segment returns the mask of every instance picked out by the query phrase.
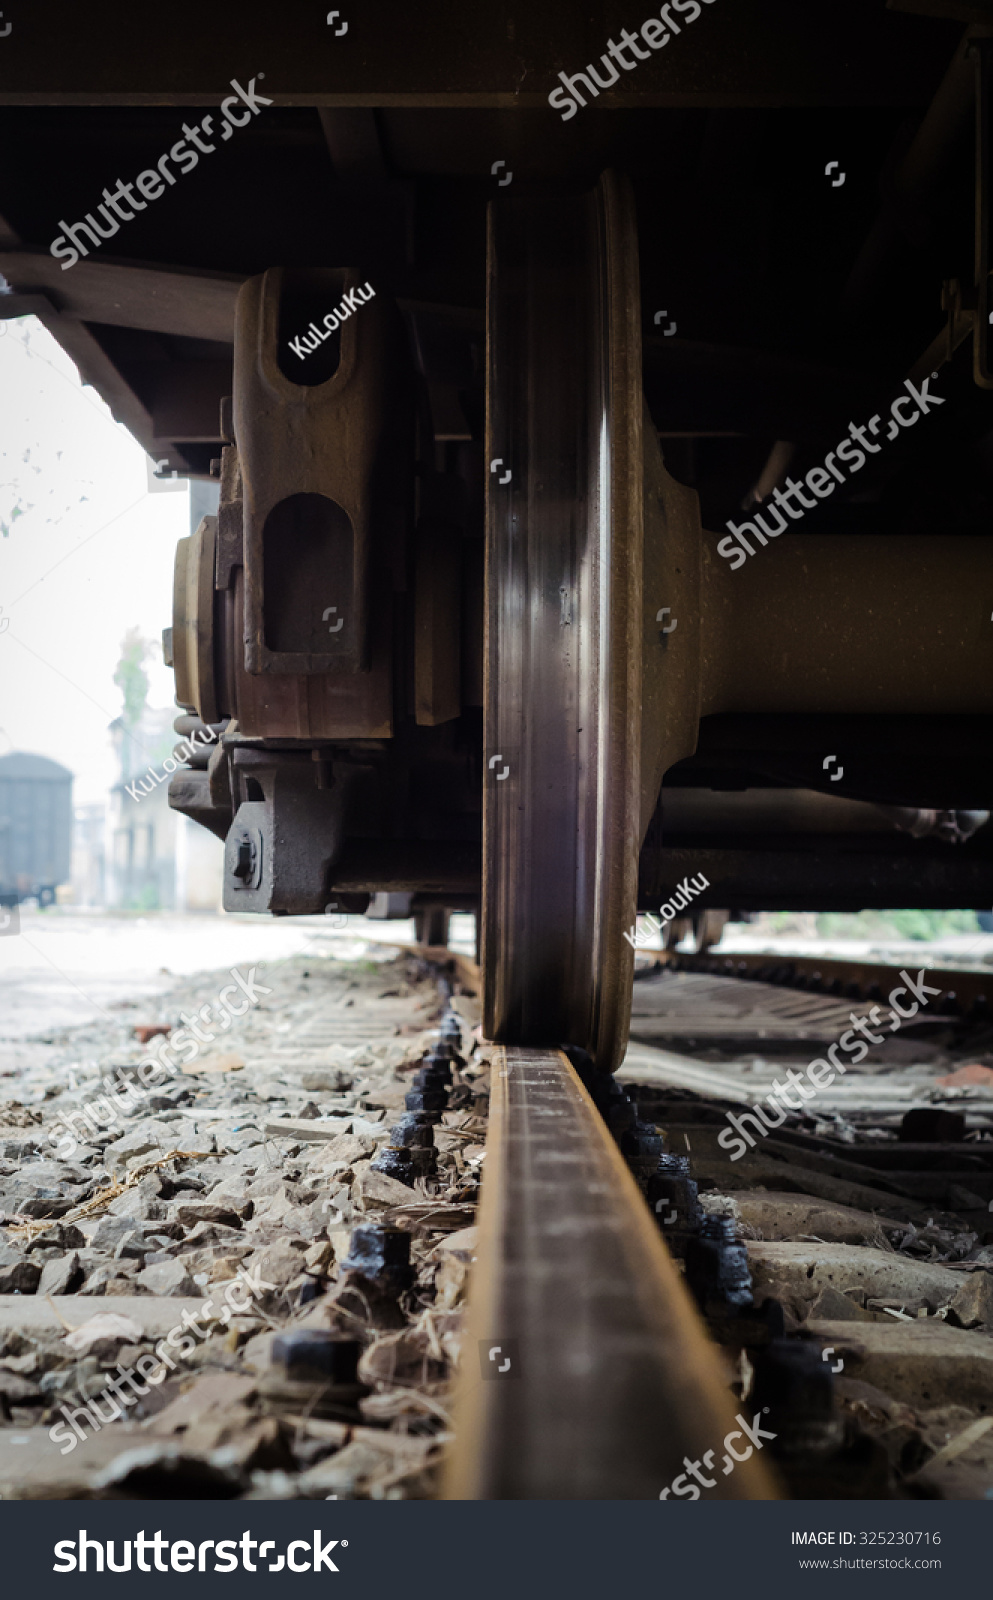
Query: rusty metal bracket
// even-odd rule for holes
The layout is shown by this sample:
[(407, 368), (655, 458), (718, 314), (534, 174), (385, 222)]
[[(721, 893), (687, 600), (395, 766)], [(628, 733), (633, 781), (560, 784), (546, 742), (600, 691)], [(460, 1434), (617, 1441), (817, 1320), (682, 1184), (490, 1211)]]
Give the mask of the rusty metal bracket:
[[(373, 568), (390, 568), (404, 535), (410, 497), (405, 493), (404, 446), (411, 462), (412, 414), (409, 354), (400, 314), (388, 294), (366, 284), (356, 269), (273, 270), (246, 282), (239, 294), (236, 311), (233, 420), (242, 476), (245, 578), (245, 668), (251, 674), (321, 674), (369, 670), (373, 645), (372, 613), (384, 599)], [(306, 318), (326, 313), (327, 330), (308, 335)], [(337, 304), (366, 291), (334, 328)]]

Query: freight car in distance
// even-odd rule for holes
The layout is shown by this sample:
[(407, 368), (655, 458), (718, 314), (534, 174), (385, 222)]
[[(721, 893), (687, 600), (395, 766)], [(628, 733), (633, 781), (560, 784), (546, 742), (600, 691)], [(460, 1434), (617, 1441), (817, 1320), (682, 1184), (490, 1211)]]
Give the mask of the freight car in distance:
[(0, 905), (14, 905), (36, 896), (40, 905), (54, 904), (56, 887), (70, 878), (72, 819), (72, 773), (54, 760), (24, 752), (13, 752), (0, 758)]

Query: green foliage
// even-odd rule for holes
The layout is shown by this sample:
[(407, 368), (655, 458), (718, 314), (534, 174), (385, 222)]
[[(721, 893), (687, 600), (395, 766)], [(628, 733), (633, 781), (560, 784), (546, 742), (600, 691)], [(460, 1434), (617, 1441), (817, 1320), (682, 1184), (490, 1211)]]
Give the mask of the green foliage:
[(156, 910), (160, 909), (159, 889), (157, 883), (146, 883), (131, 900), (128, 909), (143, 912)]
[(4, 538), (9, 537), (10, 528), (15, 520), (24, 514), (24, 508), (19, 504), (15, 504), (10, 513), (10, 520), (9, 524), (0, 517), (0, 532)]
[(762, 914), (763, 923), (767, 924), (771, 932), (778, 934), (792, 934), (798, 932), (800, 927), (799, 918), (805, 914), (792, 911), (781, 911), (779, 912), (770, 912)]
[(934, 910), (904, 909), (900, 910), (875, 910), (856, 913), (820, 913), (817, 918), (817, 931), (821, 937), (864, 939), (883, 939), (895, 937), (925, 941), (953, 935), (979, 932), (976, 912), (969, 910)]
[(129, 730), (135, 729), (140, 720), (146, 704), (150, 681), (143, 665), (154, 649), (151, 641), (145, 639), (138, 628), (132, 628), (127, 631), (121, 647), (121, 655), (114, 676), (114, 682), (121, 689), (124, 701), (122, 721)]

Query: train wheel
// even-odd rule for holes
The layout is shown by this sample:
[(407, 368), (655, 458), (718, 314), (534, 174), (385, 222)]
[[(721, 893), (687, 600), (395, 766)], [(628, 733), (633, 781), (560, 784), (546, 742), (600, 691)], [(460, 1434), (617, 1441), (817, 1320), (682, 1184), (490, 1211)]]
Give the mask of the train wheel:
[(487, 512), (483, 962), (485, 1033), (504, 1044), (580, 1044), (607, 1070), (617, 1066), (626, 1040), (634, 957), (624, 933), (634, 924), (640, 825), (640, 755), (643, 563), (641, 326), (634, 205), (625, 181), (608, 172), (589, 196), (494, 201), (488, 225), (486, 461), (490, 468)]

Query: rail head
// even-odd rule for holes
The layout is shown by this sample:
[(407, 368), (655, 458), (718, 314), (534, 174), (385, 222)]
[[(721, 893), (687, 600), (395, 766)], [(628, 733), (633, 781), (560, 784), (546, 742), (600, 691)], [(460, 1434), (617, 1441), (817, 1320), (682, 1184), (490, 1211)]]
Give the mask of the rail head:
[(719, 1352), (710, 1342), (639, 1190), (602, 1119), (566, 1056), (557, 1051), (507, 1047), (494, 1053), (478, 1245), (456, 1403), (456, 1437), (444, 1492), (448, 1499), (656, 1499), (694, 1463), (711, 1487), (701, 1491), (714, 1499), (775, 1499), (779, 1496), (770, 1469), (742, 1431)]

